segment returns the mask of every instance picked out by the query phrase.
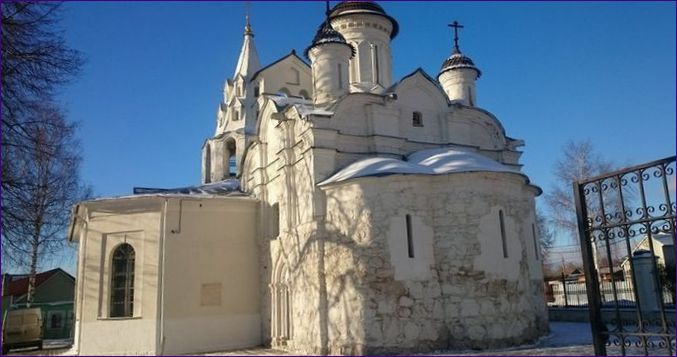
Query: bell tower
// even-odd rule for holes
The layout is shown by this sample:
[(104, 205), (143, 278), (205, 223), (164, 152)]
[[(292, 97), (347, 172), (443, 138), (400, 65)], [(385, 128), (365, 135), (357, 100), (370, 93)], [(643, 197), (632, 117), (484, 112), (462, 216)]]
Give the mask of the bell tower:
[(211, 183), (238, 176), (240, 172), (240, 165), (248, 136), (255, 129), (257, 112), (255, 91), (251, 80), (254, 75), (261, 67), (254, 41), (254, 35), (248, 13), (245, 16), (245, 22), (242, 45), (235, 71), (232, 78), (227, 80), (224, 86), (222, 101), (217, 109), (216, 131), (213, 137), (205, 141), (202, 150), (202, 183)]

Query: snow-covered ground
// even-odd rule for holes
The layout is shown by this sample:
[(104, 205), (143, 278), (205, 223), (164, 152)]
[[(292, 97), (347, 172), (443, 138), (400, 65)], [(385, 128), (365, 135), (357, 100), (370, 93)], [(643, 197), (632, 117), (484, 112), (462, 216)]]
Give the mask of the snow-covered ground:
[[(493, 350), (473, 351), (469, 350), (459, 351), (437, 351), (431, 354), (443, 356), (475, 356), (498, 355), (529, 355), (552, 356), (570, 355), (579, 356), (594, 356), (590, 328), (589, 323), (563, 322), (550, 322), (551, 334), (542, 338), (535, 344), (497, 350)], [(269, 356), (280, 355), (291, 355), (285, 351), (263, 348), (248, 349), (223, 352), (217, 352), (205, 354), (206, 356), (229, 355), (265, 355)]]
[(583, 356), (593, 356), (594, 352), (592, 344), (592, 337), (589, 323), (569, 322), (560, 322), (554, 321), (550, 323), (550, 334), (542, 338), (535, 344), (497, 350), (471, 351), (441, 351), (434, 354), (439, 355), (472, 356), (498, 355), (527, 356), (525, 355), (538, 356), (562, 356), (566, 355)]
[[(502, 355), (523, 356), (594, 356), (590, 327), (589, 323), (567, 322), (554, 322), (550, 323), (550, 334), (542, 338), (534, 344), (494, 350), (458, 350), (436, 351), (431, 355), (446, 356), (498, 356)], [(203, 354), (205, 356), (272, 356), (295, 355), (282, 350), (259, 347), (255, 348), (215, 352)], [(65, 348), (64, 344), (71, 341), (60, 340), (45, 345), (46, 350), (36, 350), (14, 351), (10, 354), (23, 355), (75, 355), (72, 350)], [(643, 351), (636, 349), (625, 352), (628, 355), (644, 355)], [(618, 355), (621, 350), (609, 350), (608, 355)]]

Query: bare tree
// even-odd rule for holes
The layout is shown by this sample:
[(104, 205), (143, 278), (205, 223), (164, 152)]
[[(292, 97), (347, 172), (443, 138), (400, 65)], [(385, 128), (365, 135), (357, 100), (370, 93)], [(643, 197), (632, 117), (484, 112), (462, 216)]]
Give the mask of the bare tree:
[(540, 249), (541, 261), (544, 262), (548, 259), (551, 247), (554, 245), (554, 234), (550, 228), (547, 219), (541, 210), (536, 210), (536, 231), (539, 242)]
[(65, 234), (69, 219), (70, 209), (73, 204), (89, 195), (89, 189), (81, 185), (78, 173), (80, 163), (79, 144), (75, 137), (75, 125), (68, 122), (58, 108), (48, 102), (31, 103), (30, 122), (26, 127), (31, 149), (22, 149), (21, 155), (10, 155), (11, 160), (7, 162), (3, 161), (3, 170), (9, 170), (14, 174), (14, 178), (21, 188), (4, 192), (2, 199), (3, 207), (12, 207), (8, 210), (3, 210), (4, 229), (2, 233), (3, 243), (3, 253), (16, 265), (29, 267), (28, 303), (32, 302), (35, 275), (41, 259), (61, 250), (66, 243)]
[(68, 123), (59, 109), (52, 102), (52, 97), (58, 87), (74, 78), (82, 64), (82, 60), (78, 52), (66, 46), (64, 37), (58, 26), (60, 3), (50, 2), (4, 2), (0, 4), (2, 19), (2, 138), (2, 267), (4, 271), (9, 266), (30, 268), (31, 275), (29, 291), (33, 285), (39, 258), (57, 252), (64, 242), (59, 240), (58, 234), (68, 216), (72, 198), (79, 194), (79, 178), (77, 170), (79, 165), (78, 144), (74, 137), (74, 125)]
[(1, 3), (2, 21), (2, 105), (3, 140), (6, 134), (23, 137), (26, 133), (20, 120), (21, 116), (33, 101), (50, 97), (58, 86), (68, 82), (78, 73), (82, 60), (78, 52), (67, 47), (62, 33), (58, 27), (60, 3), (52, 2), (6, 2)]
[(577, 225), (576, 212), (573, 194), (571, 186), (574, 181), (582, 180), (593, 177), (612, 170), (614, 166), (611, 162), (605, 160), (596, 152), (592, 143), (590, 140), (577, 141), (579, 142), (570, 141), (563, 147), (562, 156), (556, 163), (554, 172), (556, 179), (556, 183), (545, 197), (551, 216), (551, 221), (556, 228), (560, 229), (569, 234), (573, 237), (577, 237)]

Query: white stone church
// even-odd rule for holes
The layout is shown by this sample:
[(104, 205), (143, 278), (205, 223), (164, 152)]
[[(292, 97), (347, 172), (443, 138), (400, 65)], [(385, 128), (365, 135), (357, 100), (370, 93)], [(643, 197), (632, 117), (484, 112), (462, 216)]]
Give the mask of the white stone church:
[(441, 71), (433, 77), (418, 69), (398, 80), (392, 80), (391, 40), (398, 35), (398, 23), (377, 3), (344, 1), (331, 8), (305, 52), (310, 64), (293, 52), (264, 67), (259, 62), (252, 28), (247, 20), (242, 48), (233, 78), (227, 81), (217, 112), (215, 133), (202, 144), (202, 185), (175, 189), (135, 189), (135, 195), (81, 202), (74, 209), (69, 239), (79, 242), (74, 349), (81, 354), (185, 354), (267, 345), (299, 353), (322, 354), (377, 354), (423, 352), (439, 349), (490, 348), (531, 342), (548, 331), (533, 199), (542, 192), (521, 171), (520, 158), (523, 141), (509, 137), (497, 117), (478, 106), (476, 82), (481, 72), (459, 48), (457, 36), (450, 58), (440, 54)]

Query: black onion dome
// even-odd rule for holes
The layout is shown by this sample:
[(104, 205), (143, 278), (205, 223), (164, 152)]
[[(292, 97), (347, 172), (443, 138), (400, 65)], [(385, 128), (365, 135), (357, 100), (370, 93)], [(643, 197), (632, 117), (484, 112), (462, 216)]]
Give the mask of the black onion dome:
[(357, 0), (348, 0), (338, 3), (331, 11), (331, 16), (334, 16), (344, 12), (352, 11), (369, 12), (373, 12), (378, 13), (382, 15), (386, 14), (384, 9), (380, 5), (373, 1)]
[(353, 46), (347, 43), (343, 35), (334, 29), (328, 21), (324, 21), (320, 26), (310, 46), (304, 51), (304, 55), (308, 58), (308, 53), (311, 48), (324, 44), (333, 43), (348, 45), (351, 49), (351, 57), (355, 54), (355, 50)]
[(392, 24), (392, 31), (390, 37), (392, 39), (396, 37), (399, 31), (399, 25), (395, 19), (386, 14), (385, 10), (380, 5), (373, 1), (365, 0), (347, 0), (339, 3), (330, 11), (330, 18), (335, 18), (345, 16), (352, 14), (371, 14), (381, 16), (387, 18)]
[(468, 57), (464, 55), (459, 51), (455, 51), (452, 55), (444, 61), (440, 73), (442, 73), (448, 70), (460, 69), (461, 68), (466, 68), (476, 70), (478, 79), (481, 75), (481, 71), (477, 68), (472, 60)]

